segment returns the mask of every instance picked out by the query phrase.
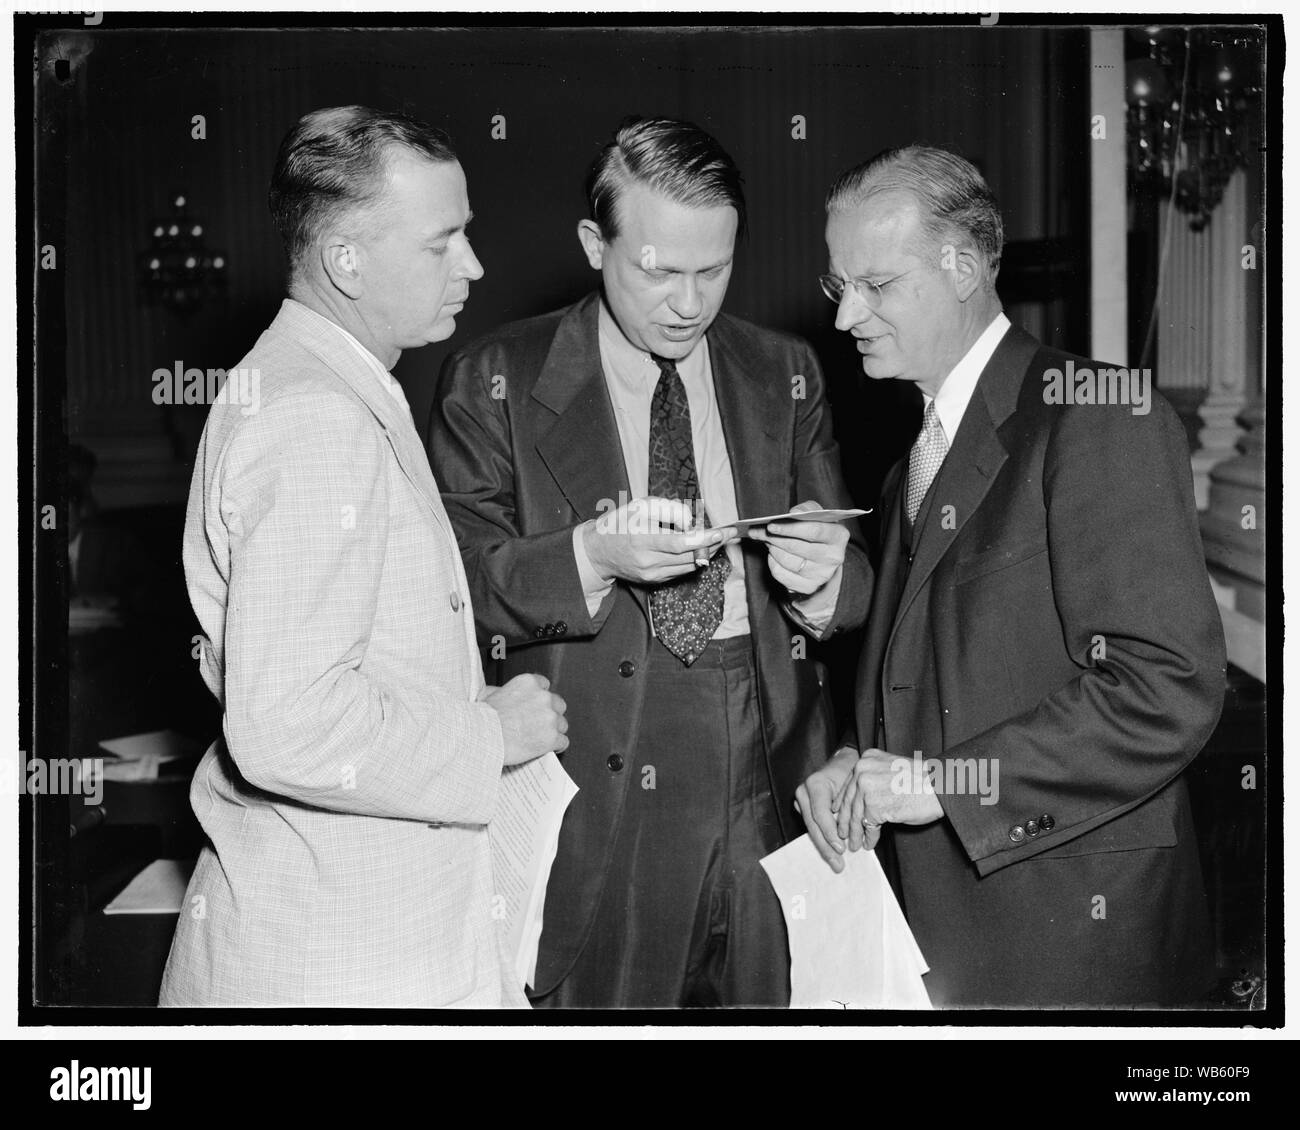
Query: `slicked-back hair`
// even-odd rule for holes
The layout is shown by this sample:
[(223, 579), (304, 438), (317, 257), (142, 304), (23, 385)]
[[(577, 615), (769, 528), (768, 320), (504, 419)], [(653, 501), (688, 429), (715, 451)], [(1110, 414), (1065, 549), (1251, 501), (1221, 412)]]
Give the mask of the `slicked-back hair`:
[(988, 265), (990, 284), (996, 279), (1005, 239), (998, 201), (977, 168), (970, 161), (941, 148), (913, 145), (884, 151), (842, 174), (830, 189), (826, 201), (827, 213), (856, 208), (878, 193), (900, 189), (911, 193), (920, 205), (923, 230), (936, 244), (952, 239), (954, 234), (965, 237), (982, 253)]
[(322, 236), (325, 227), (346, 211), (363, 209), (375, 203), (381, 194), (387, 164), (398, 147), (438, 163), (458, 160), (445, 132), (402, 115), (353, 105), (313, 110), (299, 119), (281, 143), (272, 175), (268, 199), (273, 222), (284, 243), (289, 258), (291, 274), (297, 270)]
[(644, 118), (635, 116), (625, 119), (611, 140), (606, 143), (590, 168), (585, 183), (590, 218), (597, 223), (606, 242), (614, 241), (619, 232), (618, 203), (623, 187), (630, 181), (642, 183), (686, 207), (732, 206), (738, 217), (737, 237), (744, 235), (747, 217), (742, 175), (730, 156), (712, 136), (691, 122), (664, 118)]

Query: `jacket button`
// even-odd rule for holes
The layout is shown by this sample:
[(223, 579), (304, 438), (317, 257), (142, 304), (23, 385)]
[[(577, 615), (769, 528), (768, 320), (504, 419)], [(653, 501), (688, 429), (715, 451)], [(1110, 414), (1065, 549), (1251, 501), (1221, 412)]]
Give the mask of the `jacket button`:
[(611, 772), (617, 773), (623, 769), (624, 765), (624, 760), (622, 755), (616, 753), (610, 755), (607, 759), (607, 766)]
[(1033, 837), (1039, 834), (1040, 827), (1038, 822), (1030, 818), (1025, 825), (1025, 830), (1028, 836)]
[(556, 635), (563, 636), (567, 634), (567, 623), (562, 620), (555, 623)]
[(634, 663), (628, 660), (624, 660), (619, 664), (618, 669), (619, 674), (625, 678), (629, 678), (636, 672), (636, 667)]
[(1054, 818), (1049, 814), (1044, 814), (1039, 821), (1039, 825), (1042, 831), (1049, 832), (1054, 828), (1055, 824)]
[(1026, 832), (1024, 826), (1016, 825), (1010, 831), (1009, 836), (1012, 842), (1016, 843), (1020, 843), (1024, 841), (1026, 837)]
[(536, 639), (544, 639), (546, 634), (545, 626), (538, 626), (535, 630), (534, 634)]
[(451, 592), (449, 599), (450, 606), (453, 612), (459, 612), (461, 607), (461, 600), (457, 592)]
[(556, 633), (556, 625), (547, 623), (543, 630), (545, 638), (553, 638)]

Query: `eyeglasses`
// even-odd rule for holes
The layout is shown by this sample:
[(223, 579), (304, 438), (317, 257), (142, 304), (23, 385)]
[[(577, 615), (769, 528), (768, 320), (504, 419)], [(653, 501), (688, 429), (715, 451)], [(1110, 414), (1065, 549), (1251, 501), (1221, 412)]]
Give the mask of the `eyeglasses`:
[(878, 284), (864, 278), (858, 278), (846, 281), (835, 275), (823, 274), (818, 277), (821, 288), (828, 299), (837, 305), (842, 301), (846, 287), (850, 284), (867, 305), (874, 310), (879, 310), (883, 304), (884, 296), (883, 289), (902, 275)]

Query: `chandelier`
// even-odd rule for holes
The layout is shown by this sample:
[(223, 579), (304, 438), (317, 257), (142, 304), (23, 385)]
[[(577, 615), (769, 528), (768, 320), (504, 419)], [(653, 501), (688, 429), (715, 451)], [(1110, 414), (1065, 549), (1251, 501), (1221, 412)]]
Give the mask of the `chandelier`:
[(1233, 173), (1248, 164), (1250, 150), (1261, 140), (1262, 36), (1256, 28), (1150, 27), (1129, 35), (1126, 66), (1127, 132), (1129, 185), (1134, 194), (1154, 194), (1172, 199), (1176, 208), (1189, 215), (1192, 231), (1205, 228)]
[(197, 310), (206, 299), (224, 289), (226, 280), (227, 260), (224, 252), (207, 248), (204, 226), (187, 212), (188, 202), (185, 192), (176, 192), (171, 198), (172, 216), (152, 221), (150, 244), (140, 258), (141, 285), (146, 299), (151, 305), (161, 305), (178, 313), (187, 314)]

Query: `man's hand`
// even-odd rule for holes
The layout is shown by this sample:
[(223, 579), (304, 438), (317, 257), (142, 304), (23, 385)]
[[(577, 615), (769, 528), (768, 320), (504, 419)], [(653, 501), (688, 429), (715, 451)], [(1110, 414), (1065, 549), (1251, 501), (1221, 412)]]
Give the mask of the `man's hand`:
[(551, 751), (562, 752), (570, 745), (567, 737), (566, 704), (561, 697), (550, 692), (548, 679), (538, 674), (520, 674), (501, 687), (487, 686), (478, 697), (498, 712), (503, 732), (506, 766), (514, 765), (529, 761)]
[(606, 581), (617, 579), (648, 584), (659, 584), (696, 570), (730, 539), (730, 530), (692, 531), (695, 516), (686, 502), (655, 497), (636, 499), (585, 524), (583, 530), (583, 546), (594, 570)]
[[(788, 520), (750, 529), (747, 536), (768, 545), (768, 567), (773, 577), (789, 591), (803, 597), (820, 590), (843, 566), (850, 532), (842, 522), (803, 522)], [(805, 501), (792, 508), (792, 512), (823, 509), (817, 501)]]
[(838, 752), (823, 768), (810, 775), (796, 790), (795, 806), (805, 823), (810, 839), (821, 855), (837, 873), (843, 870), (844, 839), (839, 832), (834, 802), (846, 783), (851, 779), (858, 755), (856, 750), (846, 747)]
[(879, 835), (879, 826), (889, 822), (916, 825), (926, 824), (943, 817), (943, 810), (920, 758), (904, 758), (873, 748), (862, 753), (832, 804), (837, 815), (836, 829), (840, 839), (847, 839), (850, 851), (873, 847)]

